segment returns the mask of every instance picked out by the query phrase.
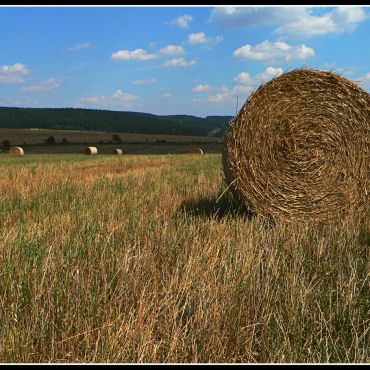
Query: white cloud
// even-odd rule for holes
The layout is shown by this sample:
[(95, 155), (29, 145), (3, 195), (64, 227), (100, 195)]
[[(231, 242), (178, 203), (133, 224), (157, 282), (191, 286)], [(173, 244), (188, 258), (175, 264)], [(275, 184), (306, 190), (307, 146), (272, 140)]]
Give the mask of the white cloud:
[(15, 63), (15, 64), (11, 66), (9, 65), (5, 65), (1, 67), (0, 66), (0, 71), (2, 72), (13, 73), (28, 74), (29, 72), (28, 68), (24, 64), (20, 63)]
[(292, 46), (284, 42), (280, 41), (272, 42), (266, 40), (261, 43), (255, 46), (250, 45), (248, 44), (241, 47), (234, 51), (233, 55), (238, 58), (256, 60), (266, 61), (283, 60), (288, 61), (294, 59), (304, 59), (315, 56), (315, 50), (303, 44)]
[(4, 65), (0, 67), (0, 83), (20, 83), (24, 81), (25, 80), (25, 76), (30, 72), (25, 64), (20, 63), (16, 63), (13, 65)]
[(219, 93), (214, 95), (209, 96), (208, 99), (209, 102), (215, 103), (223, 101), (229, 98), (229, 96), (227, 92), (223, 93)]
[(39, 82), (32, 85), (21, 88), (21, 91), (30, 92), (35, 92), (52, 90), (58, 88), (60, 85), (60, 80), (55, 78), (49, 78), (49, 79), (42, 81)]
[(152, 48), (153, 48), (157, 45), (157, 41), (152, 41), (149, 43), (149, 47)]
[(206, 43), (206, 37), (205, 33), (201, 32), (199, 33), (192, 33), (188, 35), (188, 42), (192, 44)]
[(277, 76), (281, 75), (283, 72), (283, 68), (267, 67), (265, 71), (257, 74), (253, 79), (253, 80), (255, 84), (259, 84), (262, 82), (266, 82)]
[(127, 108), (132, 107), (130, 103), (138, 98), (137, 96), (127, 93), (125, 93), (118, 89), (110, 96), (106, 96), (102, 94), (93, 95), (80, 98), (75, 106), (89, 106), (93, 105), (108, 108)]
[(223, 85), (218, 89), (217, 93), (204, 97), (200, 97), (192, 98), (191, 101), (193, 102), (202, 103), (200, 102), (220, 103), (229, 101), (231, 98), (230, 90), (225, 86)]
[(159, 50), (158, 52), (161, 54), (166, 55), (174, 55), (183, 54), (184, 52), (184, 48), (180, 45), (167, 45), (167, 46), (160, 49)]
[(157, 55), (153, 53), (148, 53), (148, 52), (144, 50), (139, 48), (131, 51), (129, 50), (119, 50), (113, 53), (112, 53), (111, 57), (112, 59), (121, 60), (139, 60), (143, 61), (150, 60), (157, 58)]
[(181, 57), (182, 58), (176, 58), (169, 60), (167, 60), (164, 64), (165, 66), (170, 67), (186, 67), (194, 65), (197, 62), (194, 60), (188, 61)]
[(172, 93), (171, 92), (167, 92), (163, 94), (163, 97), (168, 98), (168, 97), (172, 97)]
[(232, 96), (241, 95), (248, 96), (251, 92), (261, 84), (269, 81), (273, 78), (283, 74), (283, 70), (284, 69), (270, 66), (265, 69), (265, 71), (258, 73), (254, 76), (252, 76), (247, 72), (242, 72), (237, 75), (233, 80), (234, 84), (235, 84), (234, 88), (230, 92)]
[(149, 79), (135, 80), (131, 82), (131, 83), (135, 85), (152, 84), (156, 82), (158, 80), (155, 78), (151, 78)]
[(218, 43), (223, 41), (223, 36), (217, 36), (211, 37), (213, 36), (206, 36), (205, 32), (200, 32), (198, 33), (192, 33), (188, 35), (188, 43), (192, 45), (203, 44), (214, 45)]
[(270, 25), (278, 27), (273, 32), (295, 38), (306, 38), (318, 35), (333, 33), (352, 32), (363, 21), (368, 17), (363, 8), (357, 7), (343, 7), (339, 6), (320, 15), (314, 14), (317, 8), (301, 7), (218, 7), (213, 9), (210, 16), (210, 20), (222, 26), (230, 28), (246, 27), (260, 25)]
[(136, 49), (131, 51), (129, 50), (119, 50), (111, 54), (111, 59), (122, 60), (135, 60), (144, 61), (156, 59), (160, 57), (167, 56), (182, 55), (185, 51), (182, 45), (173, 45), (171, 44), (161, 48), (155, 52), (149, 52), (145, 50), (141, 49)]
[(356, 66), (348, 67), (336, 67), (336, 63), (334, 62), (332, 62), (330, 63), (327, 62), (322, 65), (322, 69), (328, 70), (337, 73), (344, 75), (350, 76), (354, 74), (356, 72), (357, 68)]
[(369, 16), (365, 12), (363, 8), (357, 7), (337, 7), (332, 13), (332, 18), (335, 24), (341, 26), (341, 30), (339, 26), (339, 31), (348, 31), (350, 32), (354, 30), (358, 24), (365, 20)]
[(116, 90), (112, 96), (113, 99), (117, 99), (123, 101), (128, 101), (137, 99), (137, 96), (128, 93), (124, 93), (120, 90)]
[(83, 97), (78, 100), (81, 102), (94, 103), (102, 103), (107, 101), (107, 97), (105, 95), (101, 95), (101, 94), (99, 95), (89, 96)]
[(233, 87), (233, 88), (231, 91), (230, 95), (237, 96), (242, 96), (246, 97), (256, 88), (251, 85), (244, 85), (240, 84)]
[(22, 98), (16, 97), (0, 97), (0, 106), (5, 107), (32, 107), (39, 106), (40, 102), (31, 98), (27, 97)]
[(207, 101), (211, 103), (232, 103), (236, 102), (236, 97), (238, 96), (243, 98), (247, 98), (249, 94), (263, 82), (267, 82), (274, 77), (279, 75), (283, 73), (283, 69), (275, 67), (267, 67), (265, 71), (260, 72), (253, 76), (247, 72), (240, 72), (233, 80), (234, 85), (231, 89), (226, 86), (221, 86), (216, 94), (210, 95), (205, 98), (198, 98), (193, 102)]
[(196, 86), (195, 86), (192, 91), (195, 92), (202, 92), (207, 91), (211, 89), (211, 86), (208, 84), (200, 84)]
[(243, 95), (247, 96), (257, 87), (262, 83), (270, 81), (271, 79), (280, 75), (283, 73), (283, 69), (269, 66), (266, 70), (255, 75), (256, 76), (252, 76), (247, 72), (242, 72), (237, 75), (233, 80), (235, 85), (231, 92), (232, 95)]
[(69, 51), (73, 51), (78, 50), (89, 48), (91, 47), (91, 44), (88, 42), (83, 42), (85, 43), (81, 43), (67, 48)]
[(233, 81), (236, 83), (241, 84), (250, 84), (252, 80), (252, 79), (249, 73), (245, 72), (241, 72), (235, 77)]
[(368, 90), (366, 91), (370, 91), (370, 72), (368, 72), (363, 75), (354, 79), (354, 80), (359, 82), (359, 84), (364, 88)]
[(193, 20), (193, 18), (191, 15), (185, 14), (185, 15), (178, 17), (170, 21), (170, 24), (180, 26), (178, 27), (185, 28), (189, 28), (189, 22)]

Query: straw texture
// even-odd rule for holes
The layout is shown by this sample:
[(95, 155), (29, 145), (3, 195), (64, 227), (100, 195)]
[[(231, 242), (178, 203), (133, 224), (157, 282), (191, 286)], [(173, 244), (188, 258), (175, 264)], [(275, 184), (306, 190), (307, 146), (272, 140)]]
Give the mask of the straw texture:
[(260, 86), (248, 99), (232, 122), (225, 136), (223, 159), (225, 178), (236, 199), (250, 210), (258, 214), (288, 220), (314, 220), (322, 222), (342, 218), (353, 212), (360, 212), (367, 206), (369, 199), (370, 95), (355, 83), (333, 72), (301, 68), (283, 74)]
[(21, 147), (15, 146), (14, 146), (9, 149), (9, 154), (12, 156), (18, 156), (16, 157), (22, 156), (24, 155), (24, 151)]
[(98, 151), (96, 147), (87, 147), (85, 150), (85, 154), (90, 155), (94, 155), (98, 153)]
[(203, 155), (204, 153), (202, 149), (200, 148), (191, 148), (190, 152), (193, 154), (198, 154)]

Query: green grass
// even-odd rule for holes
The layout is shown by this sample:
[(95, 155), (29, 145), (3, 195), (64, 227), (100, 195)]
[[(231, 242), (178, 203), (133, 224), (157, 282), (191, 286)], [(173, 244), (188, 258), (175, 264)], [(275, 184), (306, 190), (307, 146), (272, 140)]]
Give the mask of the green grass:
[(321, 227), (309, 224), (268, 224), (239, 210), (228, 192), (217, 201), (226, 187), (222, 179), (221, 159), (219, 154), (191, 155), (84, 156), (64, 155), (28, 155), (22, 158), (0, 156), (0, 362), (299, 362), (369, 362), (370, 332), (369, 239), (369, 217), (350, 220), (346, 224)]

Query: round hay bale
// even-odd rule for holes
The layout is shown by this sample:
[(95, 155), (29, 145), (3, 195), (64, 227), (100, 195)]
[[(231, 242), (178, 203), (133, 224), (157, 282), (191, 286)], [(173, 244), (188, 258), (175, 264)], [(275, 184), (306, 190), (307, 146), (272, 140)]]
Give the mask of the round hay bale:
[(123, 150), (119, 148), (115, 148), (117, 149), (113, 149), (113, 154), (116, 155), (122, 155), (123, 154)]
[(85, 150), (85, 154), (90, 155), (94, 155), (98, 154), (98, 149), (95, 147), (87, 147)]
[(232, 122), (225, 136), (223, 163), (226, 181), (238, 202), (257, 214), (288, 220), (308, 220), (324, 222), (343, 218), (351, 213), (363, 210), (368, 203), (370, 129), (370, 95), (355, 83), (333, 72), (301, 68), (283, 74), (260, 86), (248, 99)]
[(12, 156), (21, 157), (19, 156), (24, 156), (24, 150), (22, 148), (17, 146), (14, 146), (9, 149), (9, 154)]
[(197, 154), (202, 155), (204, 154), (203, 150), (200, 148), (191, 148), (190, 152), (193, 154)]

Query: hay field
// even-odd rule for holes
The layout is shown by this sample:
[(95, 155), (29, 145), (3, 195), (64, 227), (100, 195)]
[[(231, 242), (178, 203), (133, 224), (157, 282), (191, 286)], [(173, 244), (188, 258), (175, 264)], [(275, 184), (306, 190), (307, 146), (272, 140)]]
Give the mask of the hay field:
[[(98, 143), (101, 139), (105, 142), (111, 140), (114, 133), (101, 132), (95, 131), (62, 130), (40, 129), (22, 129), (0, 128), (0, 145), (4, 139), (9, 140), (12, 145), (37, 144), (43, 143), (49, 136), (54, 136), (57, 143), (61, 143), (62, 139), (65, 138), (71, 143)], [(222, 141), (222, 137), (198, 136), (163, 135), (138, 134), (124, 133), (117, 133), (125, 143), (135, 143), (140, 142), (144, 143), (149, 142), (155, 142), (158, 140), (164, 140), (167, 142), (185, 142), (194, 143), (192, 142), (218, 143)]]
[(222, 178), (221, 154), (206, 154), (202, 156), (184, 155), (119, 156), (49, 155), (28, 155), (22, 158), (0, 156), (0, 362), (169, 362), (173, 363), (192, 362), (370, 362), (369, 216), (364, 220), (352, 220), (341, 227), (278, 223), (273, 225), (239, 212), (228, 193), (215, 202), (226, 188)]

